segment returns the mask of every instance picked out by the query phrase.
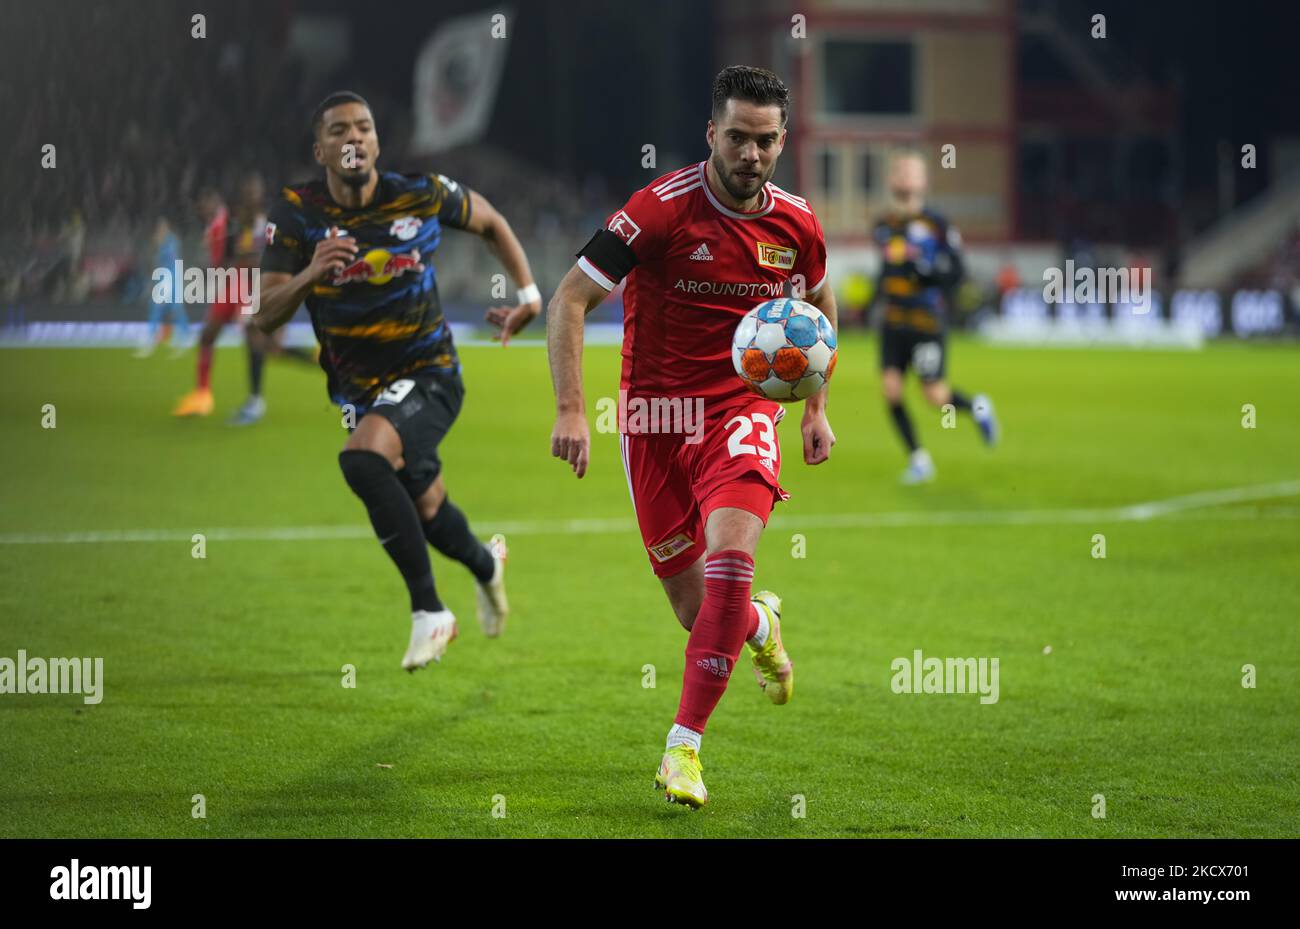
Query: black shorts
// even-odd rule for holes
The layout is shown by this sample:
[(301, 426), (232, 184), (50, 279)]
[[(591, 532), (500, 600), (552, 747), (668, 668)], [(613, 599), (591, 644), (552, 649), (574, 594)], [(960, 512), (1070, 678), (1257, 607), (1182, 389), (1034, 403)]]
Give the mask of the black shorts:
[(914, 368), (921, 381), (934, 381), (944, 379), (946, 371), (946, 334), (942, 331), (935, 333), (925, 333), (906, 328), (884, 327), (881, 332), (881, 368), (895, 368), (905, 373), (909, 367)]
[(378, 415), (390, 420), (402, 441), (404, 467), (396, 474), (413, 499), (422, 495), (439, 475), (441, 468), (438, 446), (451, 427), (461, 409), (464, 395), (463, 382), (458, 374), (427, 372), (393, 381), (381, 392), (365, 415)]

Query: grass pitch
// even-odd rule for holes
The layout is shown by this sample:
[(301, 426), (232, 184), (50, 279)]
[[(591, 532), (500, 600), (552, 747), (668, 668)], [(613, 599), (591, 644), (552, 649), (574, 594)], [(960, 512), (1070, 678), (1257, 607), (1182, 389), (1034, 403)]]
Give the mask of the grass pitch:
[[(214, 418), (177, 422), (168, 409), (192, 379), (192, 358), (135, 360), (114, 349), (0, 351), (3, 488), (0, 492), (0, 656), (103, 656), (104, 698), (90, 707), (77, 695), (0, 695), (0, 835), (23, 836), (1295, 836), (1300, 818), (1296, 733), (1300, 718), (1299, 501), (1300, 413), (1300, 360), (1294, 347), (1230, 344), (1195, 353), (997, 349), (958, 341), (949, 368), (955, 385), (992, 394), (1005, 427), (1002, 447), (985, 450), (968, 420), (947, 431), (911, 387), (912, 414), (939, 470), (934, 486), (900, 488), (901, 453), (875, 386), (875, 342), (860, 336), (844, 340), (829, 411), (839, 441), (827, 466), (802, 465), (796, 415), (782, 426), (786, 502), (759, 549), (757, 584), (781, 592), (798, 689), (789, 707), (768, 706), (746, 671), (737, 675), (709, 727), (702, 754), (711, 803), (699, 813), (664, 804), (650, 784), (677, 703), (685, 635), (672, 618), (638, 541), (614, 435), (595, 435), (592, 470), (581, 483), (548, 455), (552, 407), (544, 352), (532, 346), (463, 349), (467, 403), (443, 450), (449, 491), (482, 537), (503, 526), (510, 534), (511, 622), (503, 639), (485, 641), (476, 628), (469, 574), (434, 554), (435, 576), (463, 631), (441, 666), (410, 676), (398, 669), (408, 632), (405, 590), (336, 468), (343, 433), (317, 371), (273, 361), (267, 370), (268, 419), (246, 431), (222, 423), (243, 397), (243, 353), (218, 351)], [(890, 663), (919, 649), (928, 656), (999, 658), (1000, 700), (983, 706), (975, 695), (894, 694)], [(617, 392), (616, 349), (587, 350), (588, 404)], [(206, 534), (206, 558), (192, 558), (192, 534)], [(56, 428), (42, 429), (42, 405), (55, 404)], [(1256, 429), (1241, 427), (1245, 403), (1256, 406)], [(1105, 535), (1106, 558), (1094, 558), (1094, 534)], [(1255, 687), (1242, 687), (1245, 664), (1256, 667)], [(355, 667), (355, 688), (342, 687), (345, 664)]]

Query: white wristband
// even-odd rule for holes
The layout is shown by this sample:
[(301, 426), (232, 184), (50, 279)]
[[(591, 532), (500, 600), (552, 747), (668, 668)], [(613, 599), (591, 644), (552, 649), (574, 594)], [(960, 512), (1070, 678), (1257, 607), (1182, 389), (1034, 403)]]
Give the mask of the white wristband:
[(517, 304), (526, 304), (536, 302), (540, 302), (541, 297), (540, 290), (535, 282), (522, 288), (517, 291)]

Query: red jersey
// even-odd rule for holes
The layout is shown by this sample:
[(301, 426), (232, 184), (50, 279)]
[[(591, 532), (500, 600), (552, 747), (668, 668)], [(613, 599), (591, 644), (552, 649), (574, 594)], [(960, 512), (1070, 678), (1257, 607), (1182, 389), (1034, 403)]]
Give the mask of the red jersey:
[[(814, 295), (826, 281), (826, 248), (821, 225), (806, 201), (767, 182), (757, 210), (743, 214), (722, 206), (706, 182), (707, 160), (661, 177), (636, 193), (607, 222), (607, 229), (619, 237), (635, 256), (635, 264), (626, 276), (621, 387), (632, 397), (683, 397), (717, 401), (750, 396), (734, 369), (730, 350), (735, 329), (743, 315), (762, 302), (783, 296), (787, 281)], [(578, 266), (600, 286), (612, 291), (620, 277), (613, 267), (601, 267), (600, 251), (583, 252)]]
[(226, 266), (228, 243), (228, 212), (226, 207), (222, 206), (207, 226), (204, 233), (204, 240), (208, 251), (211, 268), (222, 268)]

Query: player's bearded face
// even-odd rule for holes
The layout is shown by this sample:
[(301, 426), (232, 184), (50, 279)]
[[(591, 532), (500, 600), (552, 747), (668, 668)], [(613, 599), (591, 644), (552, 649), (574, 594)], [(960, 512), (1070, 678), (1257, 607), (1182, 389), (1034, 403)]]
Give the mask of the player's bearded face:
[(735, 201), (744, 202), (755, 198), (774, 174), (785, 136), (778, 106), (761, 106), (744, 101), (728, 100), (726, 109), (716, 123), (711, 123), (709, 140), (713, 151), (710, 161), (711, 168), (721, 185)]
[(376, 129), (369, 109), (359, 104), (349, 103), (333, 107), (325, 113), (321, 130), (317, 140), (317, 160), (347, 185), (354, 187), (365, 187), (375, 171), (379, 148)]

